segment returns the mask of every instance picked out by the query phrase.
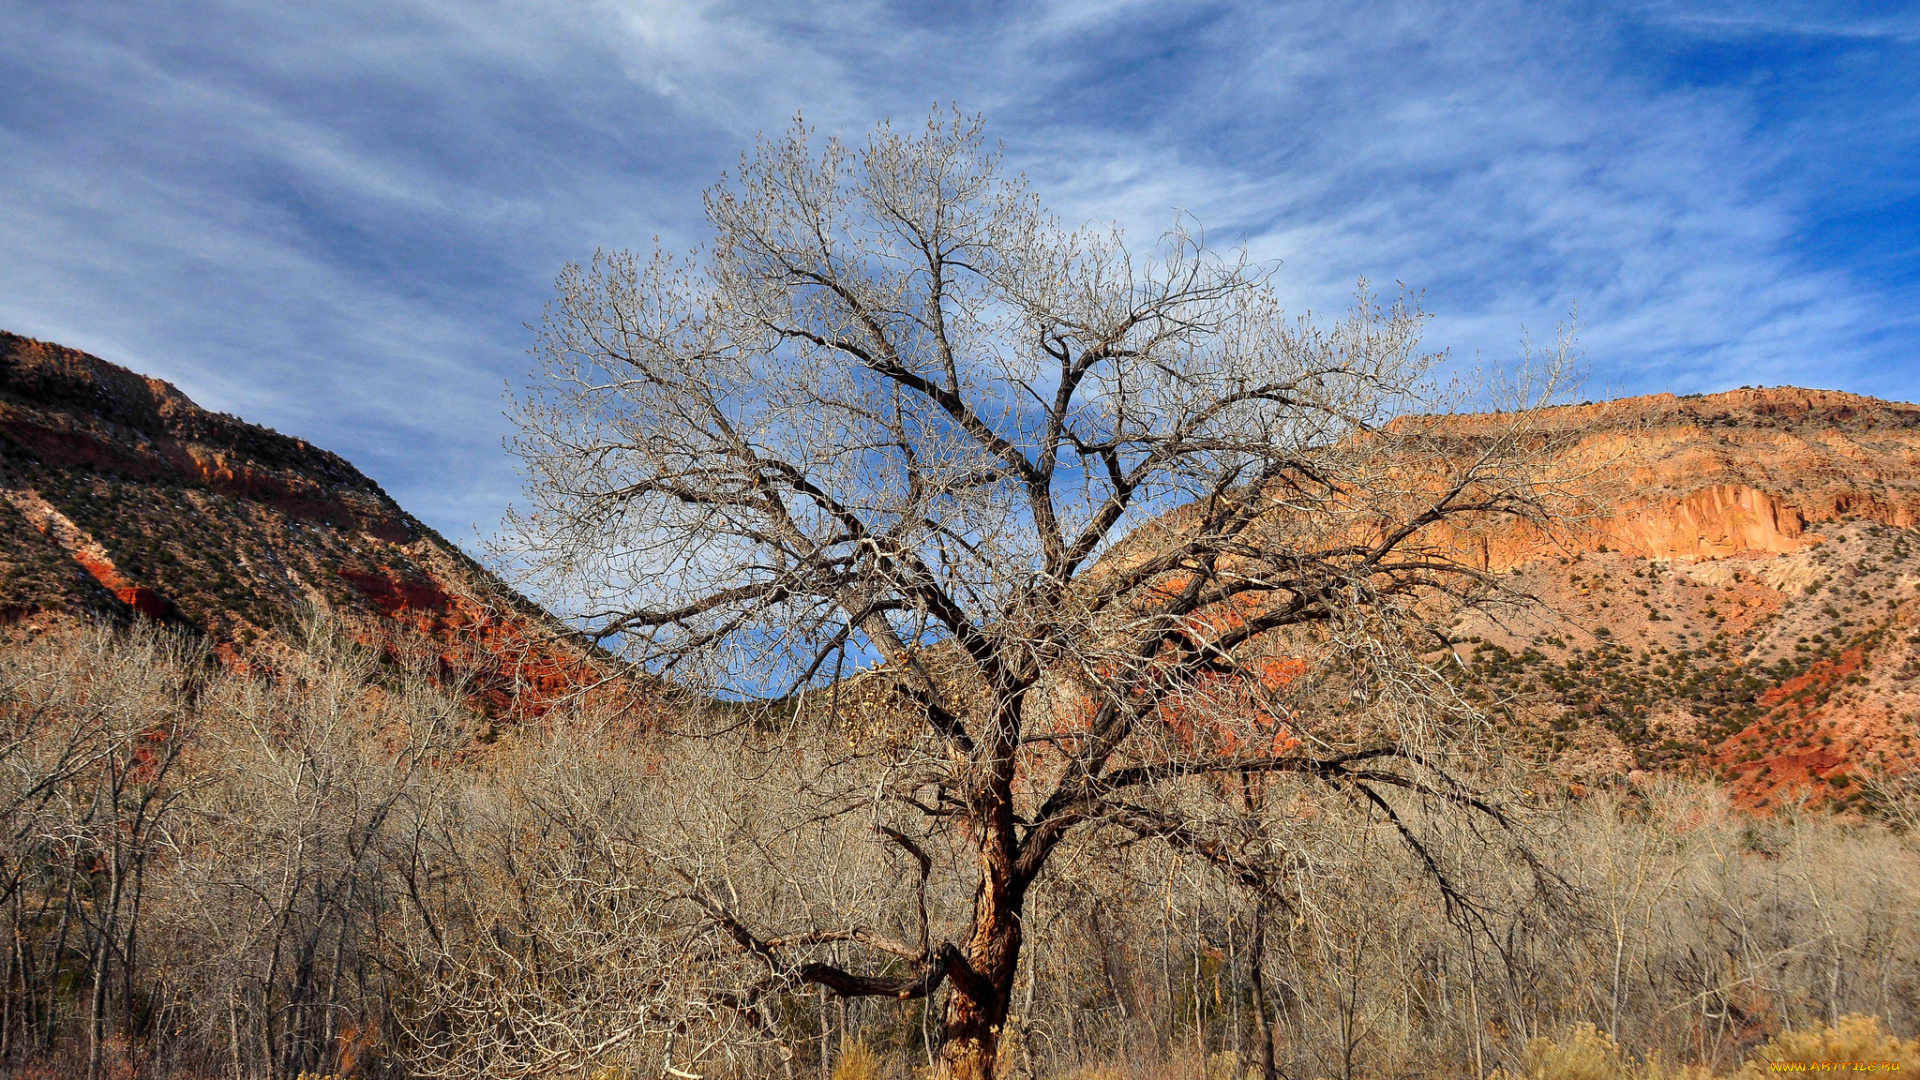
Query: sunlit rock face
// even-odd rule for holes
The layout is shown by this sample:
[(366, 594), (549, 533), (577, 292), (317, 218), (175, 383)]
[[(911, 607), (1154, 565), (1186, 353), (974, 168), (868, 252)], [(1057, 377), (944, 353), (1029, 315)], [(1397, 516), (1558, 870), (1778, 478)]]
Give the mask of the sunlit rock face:
[(1489, 542), (1487, 563), (1542, 599), (1541, 610), (1504, 623), (1473, 616), (1455, 626), (1468, 687), (1500, 723), (1573, 780), (1604, 781), (1662, 769), (1721, 774), (1749, 805), (1765, 808), (1800, 799), (1864, 805), (1873, 775), (1913, 767), (1920, 719), (1920, 533), (1920, 407), (1829, 391), (1769, 387), (1690, 397), (1662, 395), (1554, 410), (1552, 422), (1574, 438), (1572, 458), (1613, 472), (1612, 500), (1588, 527), (1554, 542), (1521, 534)]

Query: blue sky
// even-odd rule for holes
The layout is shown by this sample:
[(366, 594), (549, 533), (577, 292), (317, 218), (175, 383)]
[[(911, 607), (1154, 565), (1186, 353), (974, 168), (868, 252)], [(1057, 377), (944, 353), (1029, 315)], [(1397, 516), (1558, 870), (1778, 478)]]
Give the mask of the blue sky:
[(463, 543), (490, 530), (519, 485), (503, 448), (502, 388), (523, 376), (534, 323), (562, 264), (603, 247), (691, 246), (702, 238), (698, 195), (760, 133), (781, 130), (797, 112), (826, 132), (856, 137), (882, 117), (918, 121), (936, 101), (984, 113), (1011, 160), (1065, 219), (1116, 221), (1146, 240), (1186, 210), (1217, 240), (1244, 240), (1298, 308), (1338, 310), (1358, 276), (1424, 288), (1434, 344), (1500, 361), (1516, 354), (1523, 327), (1543, 339), (1577, 302), (1592, 395), (1793, 383), (1920, 400), (1920, 4), (1203, 3), (723, 3), (341, 0), (323, 4), (0, 0), (0, 327), (69, 344), (176, 383), (201, 403), (308, 438), (346, 455), (426, 521)]

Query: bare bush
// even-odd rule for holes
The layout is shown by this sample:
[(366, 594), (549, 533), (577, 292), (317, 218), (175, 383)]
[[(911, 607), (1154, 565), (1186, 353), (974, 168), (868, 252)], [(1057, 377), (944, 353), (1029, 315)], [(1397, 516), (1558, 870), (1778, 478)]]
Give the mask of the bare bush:
[(7, 848), (0, 855), (6, 912), (13, 930), (0, 1023), (0, 1053), (84, 1046), (83, 1072), (97, 1077), (117, 1016), (137, 1015), (145, 1004), (139, 997), (148, 880), (167, 847), (181, 794), (175, 767), (192, 728), (195, 653), (179, 639), (149, 631), (121, 641), (93, 634), (55, 648), (0, 658), (0, 786), (0, 822)]
[[(898, 770), (901, 745), (830, 711), (725, 708), (732, 730), (696, 739), (563, 712), (482, 748), (450, 689), (323, 629), (270, 675), (222, 672), (164, 635), (102, 633), (0, 655), (7, 952), (0, 962), (0, 1062), (15, 1075), (234, 1076), (577, 1076), (826, 1077), (837, 1069), (904, 1078), (939, 1065), (940, 1015), (925, 996), (841, 998), (818, 989), (861, 954), (893, 957), (866, 974), (911, 983), (926, 944), (965, 929), (974, 914), (977, 851), (966, 827), (929, 830), (905, 845), (879, 828), (870, 792)], [(1243, 783), (1159, 789), (1155, 807), (1233, 841), (1240, 856), (1301, 877), (1283, 889), (1250, 889), (1234, 862), (1156, 842), (1112, 821), (1074, 831), (1022, 915), (1026, 955), (1000, 1036), (1000, 1075), (1242, 1079), (1266, 1071), (1305, 1077), (1451, 1077), (1593, 1065), (1621, 1076), (1729, 1075), (1772, 1053), (1906, 1053), (1893, 1034), (1920, 1029), (1920, 855), (1901, 831), (1821, 813), (1742, 814), (1709, 784), (1673, 781), (1558, 801), (1534, 777), (1507, 816), (1531, 857), (1565, 879), (1543, 904), (1537, 870), (1515, 845), (1487, 845), (1409, 814), (1349, 813), (1324, 786), (1282, 773)], [(1431, 857), (1457, 899), (1435, 888)]]
[(381, 1038), (387, 1001), (411, 978), (382, 963), (381, 946), (409, 898), (397, 869), (408, 865), (413, 818), (437, 802), (472, 721), (460, 701), (416, 672), (386, 670), (375, 652), (344, 640), (335, 626), (311, 624), (305, 649), (288, 658), (274, 679), (221, 678), (201, 698), (194, 784), (175, 837), (176, 860), (155, 925), (169, 945), (169, 990), (182, 1022), (196, 1026), (202, 1045), (223, 1047), (231, 1075), (291, 1075), (330, 1072)]

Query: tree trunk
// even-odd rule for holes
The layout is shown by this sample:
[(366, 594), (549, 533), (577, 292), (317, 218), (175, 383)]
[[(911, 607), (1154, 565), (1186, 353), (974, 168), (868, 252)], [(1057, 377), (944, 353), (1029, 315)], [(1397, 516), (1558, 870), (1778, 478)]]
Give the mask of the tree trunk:
[(1256, 907), (1254, 918), (1253, 937), (1249, 950), (1253, 1005), (1259, 1027), (1261, 1046), (1261, 1080), (1277, 1080), (1275, 1038), (1264, 973), (1264, 965), (1266, 909), (1264, 903)]
[(940, 1072), (941, 1080), (993, 1080), (1002, 1029), (1009, 1012), (1023, 937), (1022, 912), (1028, 882), (1019, 875), (1015, 864), (1018, 848), (1012, 810), (1010, 768), (993, 794), (992, 808), (983, 818), (979, 842), (982, 873), (974, 903), (973, 930), (962, 951), (966, 969), (952, 972), (943, 1016)]
[[(1005, 978), (996, 978), (1001, 972), (983, 971), (969, 955), (969, 964), (975, 968), (972, 977), (954, 980), (944, 1008), (939, 1077), (943, 1080), (993, 1080), (1001, 1035), (1009, 1011), (1014, 965), (1010, 958), (1003, 968)], [(1016, 931), (1011, 942), (1013, 949), (1018, 950), (1018, 935)]]
[(943, 1080), (993, 1080), (1001, 1027), (1007, 1012), (1005, 995), (977, 997), (957, 991), (949, 995), (945, 1009), (939, 1078)]
[(949, 977), (950, 990), (944, 1007), (939, 1076), (944, 1080), (993, 1080), (1002, 1029), (1009, 1012), (1022, 936), (1018, 901), (1008, 904), (1004, 896), (996, 900), (988, 894), (994, 891), (985, 889), (977, 902), (975, 930), (964, 953), (969, 970)]
[(103, 1059), (110, 966), (116, 933), (118, 909), (121, 901), (123, 875), (117, 837), (112, 852), (105, 861), (109, 872), (109, 894), (98, 937), (88, 1015), (89, 1036), (86, 1080), (95, 1080), (100, 1075)]

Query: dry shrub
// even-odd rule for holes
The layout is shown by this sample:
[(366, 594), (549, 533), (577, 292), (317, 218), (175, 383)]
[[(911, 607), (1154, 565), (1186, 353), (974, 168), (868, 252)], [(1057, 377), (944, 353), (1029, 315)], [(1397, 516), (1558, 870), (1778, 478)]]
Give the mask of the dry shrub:
[(1244, 1066), (1238, 1055), (1231, 1052), (1210, 1054), (1204, 1060), (1190, 1052), (1163, 1059), (1150, 1056), (1135, 1056), (1124, 1059), (1087, 1065), (1061, 1073), (1040, 1073), (1046, 1080), (1256, 1080), (1259, 1075), (1258, 1065)]
[(831, 1076), (833, 1080), (882, 1080), (885, 1075), (883, 1059), (863, 1041), (854, 1041), (845, 1047), (838, 1056)]
[[(1779, 1034), (1760, 1048), (1734, 1076), (1734, 1080), (1753, 1080), (1774, 1074), (1773, 1063), (1858, 1062), (1890, 1063), (1902, 1071), (1920, 1068), (1920, 1041), (1902, 1040), (1887, 1030), (1877, 1016), (1849, 1015), (1833, 1025)], [(1607, 1033), (1582, 1022), (1561, 1039), (1535, 1038), (1528, 1043), (1520, 1075), (1496, 1071), (1491, 1080), (1710, 1080), (1713, 1072), (1701, 1066), (1669, 1066), (1656, 1056), (1636, 1064)]]
[(1260, 1075), (1257, 1066), (1244, 1063), (1240, 1054), (1232, 1051), (1209, 1054), (1205, 1064), (1205, 1080), (1252, 1080)]
[(1561, 1041), (1543, 1037), (1530, 1040), (1523, 1058), (1523, 1072), (1518, 1076), (1497, 1070), (1491, 1080), (1710, 1080), (1711, 1071), (1699, 1066), (1669, 1066), (1656, 1055), (1638, 1064), (1631, 1060), (1609, 1034), (1588, 1023), (1577, 1024)]
[(1911, 1072), (1920, 1068), (1920, 1040), (1902, 1040), (1886, 1029), (1878, 1016), (1850, 1015), (1840, 1019), (1836, 1024), (1802, 1031), (1782, 1032), (1758, 1049), (1736, 1076), (1741, 1080), (1773, 1074), (1769, 1065), (1774, 1062), (1880, 1062), (1897, 1064), (1899, 1071)]
[[(842, 757), (820, 733), (746, 730), (729, 740), (620, 735), (560, 712), (468, 759), (458, 698), (319, 632), (271, 680), (215, 671), (163, 637), (103, 633), (0, 656), (0, 886), (0, 1076), (53, 1079), (87, 1074), (92, 1014), (100, 1010), (102, 1080), (274, 1076), (637, 1080), (668, 1067), (721, 1080), (902, 1078), (938, 1055), (931, 1004), (871, 1002), (838, 1014), (811, 998), (743, 1018), (725, 1010), (726, 992), (761, 975), (685, 901), (686, 873), (761, 923), (804, 933), (852, 925), (913, 937), (914, 879), (863, 819), (823, 816), (805, 831), (780, 824), (824, 793), (870, 789), (891, 757)], [(1920, 1005), (1920, 844), (1876, 824), (1808, 813), (1742, 815), (1713, 786), (1675, 781), (1526, 809), (1531, 850), (1567, 879), (1553, 905), (1532, 904), (1525, 871), (1465, 843), (1439, 852), (1486, 923), (1458, 926), (1393, 840), (1391, 821), (1359, 825), (1274, 797), (1275, 835), (1312, 857), (1311, 901), (1292, 914), (1251, 903), (1233, 880), (1170, 853), (1094, 832), (1064, 850), (1052, 891), (1028, 910), (1023, 999), (1003, 1038), (1001, 1080), (1246, 1080), (1270, 1031), (1282, 1076), (1450, 1080), (1504, 1067), (1504, 1080), (1753, 1080), (1773, 1061), (1882, 1061), (1920, 1070)], [(957, 926), (971, 909), (972, 883), (959, 872), (938, 875), (927, 899), (934, 928)], [(144, 784), (161, 722), (187, 747), (163, 784)], [(937, 833), (927, 845), (946, 867), (968, 866), (965, 848)], [(117, 909), (107, 884), (117, 851), (130, 892)], [(100, 1000), (90, 994), (103, 954), (110, 963)]]
[(1609, 1035), (1591, 1024), (1583, 1023), (1575, 1026), (1564, 1039), (1537, 1038), (1530, 1041), (1523, 1058), (1523, 1072), (1519, 1078), (1503, 1073), (1495, 1073), (1496, 1080), (1624, 1080), (1625, 1072), (1619, 1047)]

